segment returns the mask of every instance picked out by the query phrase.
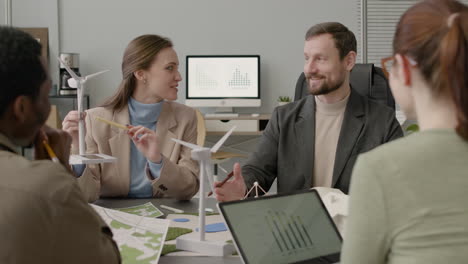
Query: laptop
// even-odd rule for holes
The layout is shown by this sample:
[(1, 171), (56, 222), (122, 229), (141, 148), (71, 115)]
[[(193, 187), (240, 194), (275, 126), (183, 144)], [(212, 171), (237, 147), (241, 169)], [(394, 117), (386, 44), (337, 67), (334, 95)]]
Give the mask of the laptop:
[(221, 203), (218, 206), (232, 235), (236, 247), (243, 263), (248, 264), (266, 263), (270, 264), (283, 263), (322, 263), (327, 264), (339, 262), (342, 240), (338, 230), (328, 212), (317, 191), (313, 189), (303, 192), (266, 196), (244, 200)]

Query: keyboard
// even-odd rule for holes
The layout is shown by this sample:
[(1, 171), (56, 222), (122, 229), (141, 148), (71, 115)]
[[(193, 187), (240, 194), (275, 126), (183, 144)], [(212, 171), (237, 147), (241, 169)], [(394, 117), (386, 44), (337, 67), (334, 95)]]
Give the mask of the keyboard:
[(237, 113), (207, 113), (206, 112), (205, 117), (209, 118), (213, 117), (220, 118), (228, 118), (239, 117), (239, 114)]

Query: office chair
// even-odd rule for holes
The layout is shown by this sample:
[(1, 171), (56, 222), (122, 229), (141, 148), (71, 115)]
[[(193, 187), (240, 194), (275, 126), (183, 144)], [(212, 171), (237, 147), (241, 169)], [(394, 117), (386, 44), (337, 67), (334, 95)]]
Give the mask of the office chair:
[[(371, 64), (356, 64), (352, 70), (350, 76), (350, 81), (352, 88), (362, 95), (395, 109), (395, 101), (389, 87), (388, 81), (384, 74), (382, 69)], [(309, 94), (308, 88), (304, 73), (301, 73), (296, 84), (294, 101), (301, 99)]]

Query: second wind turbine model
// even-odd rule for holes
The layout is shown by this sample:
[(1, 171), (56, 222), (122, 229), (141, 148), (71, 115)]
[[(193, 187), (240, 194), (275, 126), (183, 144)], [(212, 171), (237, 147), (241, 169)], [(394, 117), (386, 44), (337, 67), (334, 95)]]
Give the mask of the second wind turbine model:
[(209, 179), (211, 189), (213, 187), (211, 165), (211, 153), (217, 152), (236, 127), (234, 126), (211, 148), (200, 146), (176, 139), (171, 139), (174, 141), (192, 149), (191, 154), (192, 159), (198, 161), (200, 165), (200, 169), (199, 212), (199, 239), (179, 237), (176, 240), (176, 245), (177, 249), (192, 251), (214, 256), (224, 256), (232, 254), (235, 250), (232, 244), (219, 241), (209, 241), (205, 240), (205, 181), (207, 177)]

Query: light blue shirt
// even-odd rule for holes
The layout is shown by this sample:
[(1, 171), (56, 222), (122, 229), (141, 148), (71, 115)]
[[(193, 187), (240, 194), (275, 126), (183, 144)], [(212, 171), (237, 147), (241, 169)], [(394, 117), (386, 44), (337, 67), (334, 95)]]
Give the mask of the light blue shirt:
[[(154, 178), (159, 178), (163, 164), (163, 162), (159, 163), (154, 163), (146, 159), (131, 141), (130, 160), (130, 189), (127, 197), (136, 198), (147, 198), (152, 197), (152, 186), (150, 180), (147, 178), (145, 168), (147, 163), (151, 173)], [(156, 125), (162, 109), (163, 102), (151, 104), (144, 104), (137, 101), (132, 98), (130, 98), (128, 105), (129, 110), (130, 122), (131, 125), (136, 126), (140, 125), (152, 130), (156, 130)], [(86, 165), (73, 165), (72, 167), (76, 175), (82, 175)]]
[[(160, 164), (154, 163), (146, 159), (140, 151), (136, 147), (131, 141), (130, 160), (130, 171), (131, 175), (130, 180), (130, 188), (128, 197), (135, 198), (149, 198), (153, 195), (151, 182), (146, 175), (145, 168), (146, 164), (148, 164), (151, 173), (154, 178), (159, 178), (163, 163), (162, 160)], [(163, 102), (151, 104), (144, 104), (137, 101), (132, 98), (130, 98), (128, 105), (131, 125), (136, 126), (140, 125), (152, 130), (156, 130), (157, 121), (161, 113)]]

